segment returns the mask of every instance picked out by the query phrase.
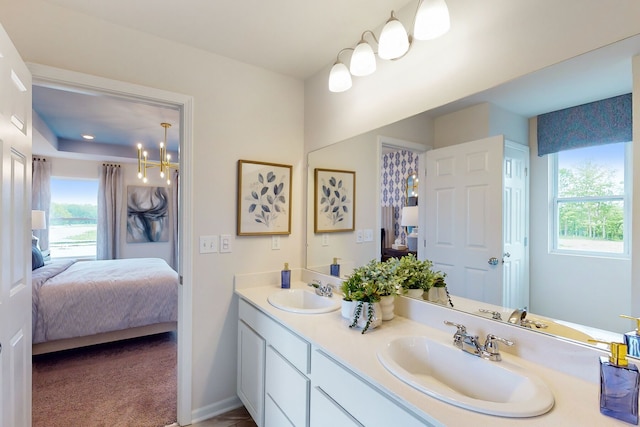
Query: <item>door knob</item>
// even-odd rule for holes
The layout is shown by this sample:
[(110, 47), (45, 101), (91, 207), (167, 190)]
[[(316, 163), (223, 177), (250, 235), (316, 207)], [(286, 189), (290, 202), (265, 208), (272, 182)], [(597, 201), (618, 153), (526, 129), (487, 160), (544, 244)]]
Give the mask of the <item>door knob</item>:
[(495, 266), (496, 264), (497, 266), (499, 262), (498, 258), (494, 257), (491, 257), (488, 261), (489, 264)]

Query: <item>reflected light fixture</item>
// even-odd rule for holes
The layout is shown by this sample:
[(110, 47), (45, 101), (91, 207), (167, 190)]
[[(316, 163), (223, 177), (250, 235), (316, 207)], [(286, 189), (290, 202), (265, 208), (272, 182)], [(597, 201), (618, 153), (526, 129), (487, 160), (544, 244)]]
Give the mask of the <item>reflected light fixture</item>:
[[(31, 210), (31, 227), (32, 231), (39, 230), (46, 230), (46, 214), (44, 210)], [(39, 238), (32, 233), (32, 245), (39, 249), (40, 249), (39, 244)]]
[[(331, 69), (329, 77), (329, 91), (334, 92), (343, 92), (351, 88), (352, 84), (351, 76), (368, 76), (376, 71), (376, 54), (370, 43), (365, 40), (365, 36), (368, 32), (373, 38), (378, 48), (377, 57), (386, 60), (396, 60), (401, 58), (409, 52), (414, 40), (432, 40), (445, 34), (450, 29), (450, 16), (445, 0), (418, 0), (418, 4), (413, 21), (413, 33), (409, 34), (402, 23), (396, 17), (394, 11), (391, 11), (391, 15), (385, 24), (378, 39), (371, 30), (365, 30), (355, 48), (344, 48), (338, 54), (338, 58)], [(348, 50), (352, 51), (350, 67), (346, 67), (340, 59), (340, 54)]]
[(160, 160), (156, 162), (148, 160), (148, 152), (143, 149), (142, 144), (138, 143), (137, 145), (138, 159), (138, 178), (143, 180), (144, 183), (147, 183), (147, 168), (160, 167), (160, 177), (164, 179), (166, 177), (167, 184), (171, 185), (170, 176), (170, 169), (179, 169), (179, 164), (175, 163), (171, 163), (171, 156), (167, 152), (167, 131), (171, 126), (171, 124), (164, 122), (160, 124), (164, 129), (164, 140), (160, 142)]

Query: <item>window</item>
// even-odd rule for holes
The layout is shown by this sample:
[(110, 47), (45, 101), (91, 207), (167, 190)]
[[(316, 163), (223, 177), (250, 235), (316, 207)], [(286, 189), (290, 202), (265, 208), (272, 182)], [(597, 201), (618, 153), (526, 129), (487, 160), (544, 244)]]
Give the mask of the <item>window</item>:
[(81, 258), (95, 258), (96, 254), (98, 180), (51, 177), (51, 202), (50, 217), (49, 246), (52, 258), (62, 258), (66, 257)]
[(554, 191), (553, 197), (554, 241), (553, 248), (555, 252), (612, 256), (617, 257), (628, 256), (629, 249), (627, 226), (630, 206), (629, 199), (630, 189), (627, 166), (630, 159), (630, 143), (614, 143), (558, 152), (553, 155)]

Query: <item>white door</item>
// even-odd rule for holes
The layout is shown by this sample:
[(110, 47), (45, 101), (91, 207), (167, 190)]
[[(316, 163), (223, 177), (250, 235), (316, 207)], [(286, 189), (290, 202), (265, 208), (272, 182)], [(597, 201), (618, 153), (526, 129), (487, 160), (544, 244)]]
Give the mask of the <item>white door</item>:
[(31, 425), (31, 264), (28, 255), (30, 250), (31, 162), (31, 76), (3, 28), (0, 25), (0, 171), (2, 179), (0, 190), (0, 258), (2, 263), (0, 285), (0, 390), (1, 397), (0, 416), (0, 427), (26, 427)]
[(432, 150), (426, 153), (426, 203), (425, 234), (425, 257), (434, 262), (434, 267), (447, 274), (446, 283), (451, 294), (497, 305), (503, 305), (503, 271), (502, 258), (503, 240), (502, 217), (502, 179), (504, 140), (501, 135), (480, 140)]
[(504, 244), (503, 264), (504, 272), (504, 292), (502, 305), (506, 307), (519, 308), (529, 307), (529, 296), (528, 247), (527, 242), (528, 232), (528, 185), (529, 147), (508, 141), (505, 144), (504, 167), (504, 191), (503, 200)]

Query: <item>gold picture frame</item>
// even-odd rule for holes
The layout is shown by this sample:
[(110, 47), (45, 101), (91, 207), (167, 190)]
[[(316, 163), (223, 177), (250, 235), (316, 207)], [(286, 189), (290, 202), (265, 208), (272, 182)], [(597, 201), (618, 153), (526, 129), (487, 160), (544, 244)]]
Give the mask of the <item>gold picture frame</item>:
[(244, 160), (238, 160), (237, 193), (237, 235), (241, 236), (262, 235), (284, 235), (291, 234), (292, 165)]
[(355, 230), (355, 216), (356, 178), (355, 171), (315, 168), (314, 171), (314, 232), (319, 233), (342, 232)]

